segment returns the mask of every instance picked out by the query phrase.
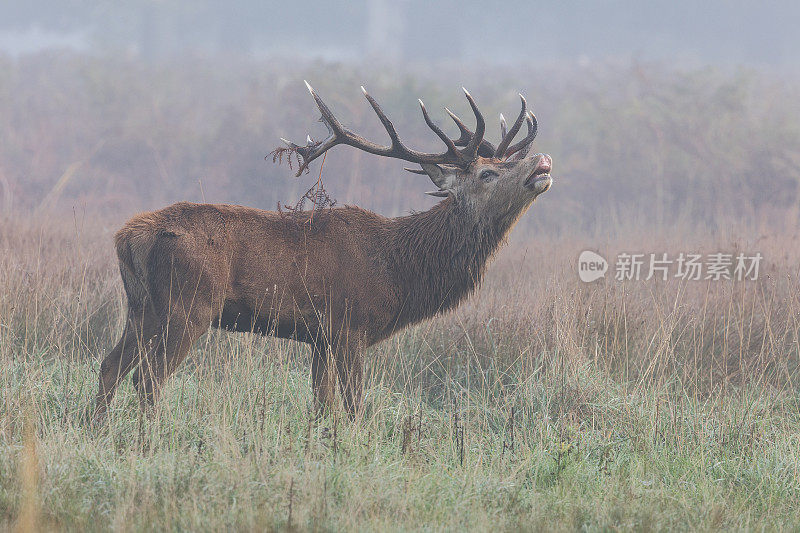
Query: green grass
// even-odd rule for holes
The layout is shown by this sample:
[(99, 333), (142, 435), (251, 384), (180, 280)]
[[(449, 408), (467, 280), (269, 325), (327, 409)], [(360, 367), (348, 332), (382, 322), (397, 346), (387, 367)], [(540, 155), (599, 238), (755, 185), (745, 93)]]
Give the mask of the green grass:
[[(96, 386), (92, 364), (49, 357), (30, 357), (5, 361), (0, 370), (4, 414), (0, 443), (0, 510), (3, 527), (11, 526), (22, 503), (18, 458), (22, 456), (26, 416), (36, 429), (35, 448), (39, 469), (37, 496), (41, 525), (72, 530), (139, 529), (215, 530), (224, 529), (507, 529), (796, 529), (800, 523), (800, 403), (796, 394), (763, 387), (735, 388), (704, 399), (688, 397), (676, 383), (634, 393), (605, 378), (589, 364), (559, 364), (506, 388), (490, 372), (483, 375), (487, 382), (466, 387), (450, 379), (428, 394), (387, 384), (382, 372), (371, 372), (366, 395), (366, 414), (357, 424), (333, 415), (316, 421), (309, 415), (308, 354), (289, 343), (214, 333), (194, 353), (199, 363), (186, 367), (171, 379), (157, 410), (143, 417), (129, 381), (114, 402), (108, 429), (90, 430), (80, 422)], [(410, 354), (389, 352), (375, 353), (372, 362)], [(514, 408), (512, 445), (510, 408)]]

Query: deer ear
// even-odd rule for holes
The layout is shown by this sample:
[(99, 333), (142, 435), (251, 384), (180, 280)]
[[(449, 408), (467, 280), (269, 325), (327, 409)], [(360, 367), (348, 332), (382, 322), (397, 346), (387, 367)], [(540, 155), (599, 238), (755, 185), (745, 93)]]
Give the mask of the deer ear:
[(426, 173), (434, 184), (438, 187), (440, 191), (445, 191), (450, 189), (454, 186), (457, 173), (457, 169), (453, 167), (428, 163), (421, 163), (420, 165), (425, 173)]

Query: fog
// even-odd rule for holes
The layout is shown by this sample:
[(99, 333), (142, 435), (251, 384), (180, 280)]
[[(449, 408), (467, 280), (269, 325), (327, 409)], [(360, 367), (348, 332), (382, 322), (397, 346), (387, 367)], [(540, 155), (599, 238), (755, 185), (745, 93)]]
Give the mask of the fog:
[(712, 64), (724, 66), (759, 66), (796, 72), (800, 61), (797, 26), (800, 16), (800, 4), (789, 0), (767, 2), (674, 0), (655, 2), (620, 0), (605, 2), (537, 2), (510, 0), (497, 4), (474, 0), (428, 2), (421, 0), (382, 0), (281, 2), (248, 0), (214, 2), (207, 0), (139, 1), (74, 1), (30, 0), (26, 2), (3, 2), (0, 6), (0, 51), (16, 56), (54, 47), (103, 54), (119, 52), (153, 61), (185, 56), (230, 54), (246, 57), (281, 55), (349, 61), (376, 59), (398, 62), (433, 63), (549, 64), (554, 62), (631, 61), (660, 61), (681, 66)]
[[(515, 117), (521, 91), (540, 121), (535, 150), (553, 155), (556, 184), (525, 225), (546, 221), (550, 230), (595, 231), (599, 228), (652, 228), (669, 233), (678, 225), (726, 229), (732, 219), (753, 228), (797, 226), (800, 215), (800, 127), (800, 48), (795, 37), (800, 5), (786, 0), (762, 5), (739, 2), (581, 2), (535, 3), (510, 0), (498, 6), (476, 1), (366, 0), (345, 3), (236, 1), (56, 2), (34, 0), (0, 5), (0, 214), (69, 212), (76, 209), (109, 214), (108, 227), (115, 227), (138, 210), (155, 209), (178, 200), (239, 203), (270, 210), (295, 203), (314, 181), (321, 166), (312, 163), (311, 174), (294, 180), (293, 171), (266, 158), (283, 137), (300, 140), (325, 134), (302, 82), (308, 78), (345, 124), (376, 142), (386, 142), (385, 133), (357, 88), (364, 84), (388, 112), (404, 140), (415, 148), (433, 152), (441, 148), (422, 120), (416, 100), (423, 97), (433, 118), (451, 135), (458, 135), (443, 107), (473, 120), (459, 87), (468, 86), (488, 120), (488, 140), (497, 140), (499, 112)], [(338, 205), (355, 204), (391, 216), (429, 207), (434, 201), (423, 194), (430, 184), (402, 171), (403, 163), (341, 147), (330, 151), (324, 165), (325, 186)]]

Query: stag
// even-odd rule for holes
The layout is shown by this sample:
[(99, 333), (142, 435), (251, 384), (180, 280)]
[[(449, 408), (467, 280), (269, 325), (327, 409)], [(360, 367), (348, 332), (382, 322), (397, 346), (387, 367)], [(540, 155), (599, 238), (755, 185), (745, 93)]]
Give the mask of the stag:
[[(179, 366), (196, 340), (211, 327), (294, 339), (311, 345), (311, 379), (315, 405), (320, 410), (333, 405), (337, 380), (344, 406), (351, 417), (358, 413), (362, 402), (363, 351), (412, 324), (454, 308), (478, 287), (489, 261), (518, 219), (537, 197), (552, 186), (550, 156), (529, 153), (538, 125), (521, 94), (521, 112), (509, 130), (501, 114), (501, 141), (496, 147), (484, 138), (485, 121), (470, 92), (463, 90), (477, 122), (474, 132), (447, 108), (461, 135), (452, 140), (432, 120), (420, 99), (423, 120), (447, 148), (441, 153), (424, 153), (407, 147), (376, 100), (361, 88), (391, 140), (387, 147), (371, 142), (344, 127), (312, 87), (306, 83), (330, 135), (302, 146), (284, 140), (300, 161), (299, 176), (313, 161), (338, 144), (347, 145), (374, 154), (420, 165), (407, 170), (428, 176), (437, 188), (428, 193), (443, 200), (427, 211), (391, 219), (354, 206), (331, 208), (315, 215), (312, 223), (299, 225), (295, 216), (232, 205), (178, 203), (160, 210), (136, 215), (116, 234), (115, 242), (128, 308), (124, 330), (119, 341), (101, 363), (94, 421), (103, 419), (119, 381), (134, 368), (133, 382), (143, 406), (154, 403), (166, 378)], [(511, 145), (525, 123), (528, 135)]]

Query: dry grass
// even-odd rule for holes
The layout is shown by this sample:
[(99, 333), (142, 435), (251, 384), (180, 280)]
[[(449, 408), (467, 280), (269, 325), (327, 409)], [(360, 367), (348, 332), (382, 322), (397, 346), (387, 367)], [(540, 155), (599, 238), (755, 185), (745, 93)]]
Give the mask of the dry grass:
[[(758, 282), (579, 282), (574, 262), (586, 243), (568, 238), (518, 239), (500, 254), (479, 294), (458, 311), (402, 333), (375, 348), (368, 357), (366, 418), (358, 425), (333, 417), (314, 424), (311, 417), (307, 348), (291, 342), (239, 334), (209, 333), (196, 346), (190, 361), (170, 381), (162, 402), (151, 417), (142, 417), (128, 382), (114, 402), (108, 431), (90, 432), (80, 421), (97, 387), (95, 369), (121, 329), (122, 294), (110, 246), (110, 232), (72, 222), (5, 221), (0, 237), (3, 252), (0, 284), (2, 421), (0, 427), (0, 517), (5, 527), (37, 523), (55, 529), (289, 529), (614, 528), (661, 529), (796, 528), (800, 488), (800, 404), (797, 396), (800, 295), (797, 278), (798, 258), (789, 235), (727, 245), (765, 255), (765, 273)], [(616, 248), (684, 252), (668, 240), (629, 236), (602, 246), (611, 256)]]
[[(47, 54), (14, 61), (0, 57), (0, 487), (0, 529), (139, 530), (260, 530), (653, 529), (798, 529), (800, 502), (800, 244), (800, 127), (799, 86), (757, 73), (679, 72), (655, 66), (461, 70), (445, 68), (411, 73), (340, 65), (256, 63), (147, 65), (127, 59)], [(151, 416), (142, 416), (128, 379), (111, 406), (108, 429), (90, 432), (81, 422), (95, 391), (99, 362), (121, 331), (123, 296), (110, 237), (137, 208), (156, 208), (176, 199), (243, 203), (268, 209), (297, 199), (310, 184), (262, 161), (279, 135), (302, 140), (316, 117), (300, 80), (310, 78), (351, 128), (379, 141), (383, 132), (356, 89), (363, 82), (391, 114), (404, 139), (417, 148), (433, 146), (414, 102), (421, 95), (432, 110), (448, 104), (467, 112), (454, 98), (461, 83), (471, 88), (489, 118), (505, 110), (523, 87), (542, 125), (537, 147), (554, 155), (557, 182), (521, 222), (476, 296), (456, 311), (404, 332), (373, 348), (367, 357), (366, 414), (358, 425), (334, 417), (312, 422), (307, 347), (288, 341), (212, 331), (199, 341)], [(587, 248), (612, 258), (619, 252), (761, 252), (764, 258), (758, 282), (602, 281), (586, 284), (578, 281), (576, 259)], [(423, 183), (400, 172), (401, 165), (343, 150), (327, 157), (324, 183), (339, 204), (354, 203), (391, 215), (422, 207)]]

